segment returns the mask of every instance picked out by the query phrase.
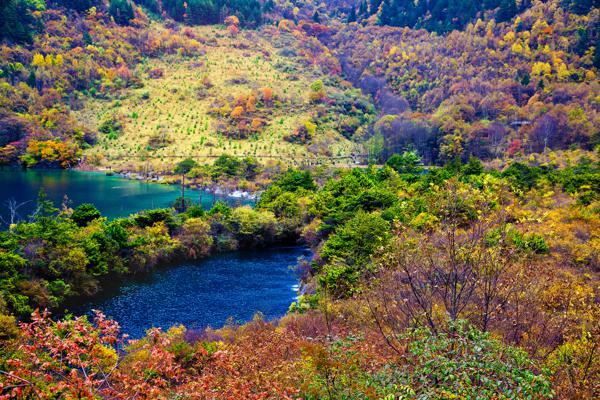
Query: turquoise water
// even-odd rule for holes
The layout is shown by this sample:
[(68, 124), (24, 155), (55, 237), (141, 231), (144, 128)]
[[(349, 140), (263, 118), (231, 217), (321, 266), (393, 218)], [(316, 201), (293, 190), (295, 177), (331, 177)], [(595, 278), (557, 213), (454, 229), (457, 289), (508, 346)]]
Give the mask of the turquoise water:
[(99, 296), (83, 305), (69, 308), (75, 314), (91, 314), (94, 309), (100, 310), (120, 324), (122, 331), (132, 338), (141, 338), (150, 327), (159, 327), (165, 330), (174, 325), (181, 324), (192, 330), (201, 330), (208, 326), (220, 329), (230, 318), (235, 322), (248, 322), (256, 312), (261, 312), (268, 319), (284, 315), (292, 302), (296, 299), (298, 286), (298, 274), (294, 267), (300, 257), (309, 258), (312, 254), (307, 248), (289, 247), (216, 255), (200, 262), (182, 264), (156, 270), (141, 278), (121, 283), (116, 282)]
[[(261, 312), (268, 318), (278, 317), (284, 314), (297, 295), (298, 275), (291, 266), (297, 265), (298, 256), (310, 257), (310, 250), (293, 247), (216, 255), (200, 262), (189, 262), (158, 269), (144, 276), (119, 282), (108, 282), (108, 287), (101, 295), (83, 303), (79, 300), (67, 308), (75, 314), (91, 313), (92, 309), (99, 309), (119, 322), (124, 332), (135, 338), (141, 337), (148, 328), (155, 327), (166, 329), (175, 324), (183, 324), (189, 328), (201, 330), (207, 326), (222, 327), (230, 317), (235, 321), (245, 322), (251, 319), (256, 312)], [(0, 216), (7, 217), (6, 203), (11, 199), (21, 202), (29, 202), (18, 210), (22, 217), (26, 217), (34, 208), (38, 192), (42, 187), (47, 193), (49, 198), (59, 206), (67, 194), (72, 208), (82, 203), (94, 203), (104, 216), (111, 218), (126, 216), (144, 209), (170, 206), (180, 194), (180, 188), (176, 185), (164, 185), (124, 179), (116, 176), (107, 176), (103, 173), (56, 170), (30, 170), (0, 169), (0, 177), (4, 190), (0, 191)], [(213, 194), (192, 190), (186, 190), (186, 196), (198, 203), (202, 192), (202, 205), (208, 209), (212, 204)], [(218, 197), (234, 205), (242, 199)]]
[[(69, 198), (71, 208), (83, 203), (93, 203), (101, 211), (102, 215), (111, 218), (128, 216), (141, 210), (155, 208), (170, 207), (176, 198), (180, 197), (180, 188), (176, 185), (166, 185), (126, 179), (97, 172), (68, 171), (62, 170), (24, 170), (8, 169), (0, 169), (0, 181), (4, 185), (0, 193), (0, 215), (6, 218), (8, 213), (6, 203), (12, 198), (19, 203), (28, 202), (18, 210), (21, 217), (26, 217), (34, 209), (35, 203), (39, 190), (43, 188), (56, 205), (60, 205), (66, 194)], [(199, 203), (201, 195), (203, 207), (210, 208), (213, 201), (213, 194), (197, 190), (186, 189), (186, 197), (190, 198), (195, 204)], [(216, 196), (221, 199), (231, 204), (251, 203), (251, 201), (224, 196)]]

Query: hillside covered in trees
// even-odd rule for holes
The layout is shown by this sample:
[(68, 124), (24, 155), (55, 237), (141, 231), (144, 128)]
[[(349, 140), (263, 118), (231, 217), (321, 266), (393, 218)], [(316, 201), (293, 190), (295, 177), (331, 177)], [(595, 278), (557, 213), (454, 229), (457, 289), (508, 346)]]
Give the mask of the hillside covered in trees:
[[(164, 157), (195, 155), (214, 158), (223, 153), (308, 160), (337, 157), (344, 162), (384, 161), (393, 153), (415, 148), (426, 163), (441, 163), (458, 156), (465, 162), (471, 155), (487, 160), (501, 160), (554, 150), (593, 149), (598, 143), (598, 113), (599, 15), (592, 3), (551, 1), (520, 4), (519, 15), (505, 19), (497, 17), (501, 9), (494, 4), (480, 3), (494, 12), (475, 14), (450, 33), (408, 22), (405, 28), (382, 26), (381, 14), (344, 24), (344, 4), (332, 3), (321, 5), (270, 2), (258, 5), (251, 2), (201, 3), (212, 10), (197, 12), (215, 19), (195, 20), (197, 2), (58, 2), (14, 1), (6, 3), (1, 22), (5, 41), (1, 67), (3, 77), (0, 152), (1, 162), (34, 165), (74, 166), (83, 159), (94, 166), (116, 162), (124, 171), (140, 168), (140, 162), (120, 163), (123, 154), (154, 160), (151, 168), (165, 174), (175, 161), (164, 161)], [(435, 19), (432, 10), (442, 7), (427, 2), (427, 21)], [(222, 23), (220, 28), (195, 28), (194, 24)], [(167, 112), (159, 104), (186, 103)]]
[[(596, 399), (600, 397), (600, 10), (596, 0), (427, 0), (327, 0), (323, 2), (270, 0), (8, 0), (0, 2), (0, 164), (9, 171), (52, 168), (118, 172), (179, 185), (173, 205), (110, 219), (94, 204), (53, 203), (41, 189), (29, 215), (21, 216), (16, 201), (8, 201), (9, 221), (0, 213), (0, 399), (363, 399)], [(144, 336), (131, 341), (117, 322), (99, 311), (87, 316), (70, 315), (68, 306), (109, 292), (112, 284), (138, 279), (178, 263), (194, 263), (220, 253), (268, 249), (274, 246), (306, 246), (314, 256), (296, 265), (298, 295), (283, 317), (268, 322), (259, 312), (253, 319), (214, 327), (177, 325), (163, 329), (150, 327)], [(250, 194), (246, 205), (226, 205), (216, 195), (236, 192)], [(212, 195), (212, 205), (203, 210), (203, 195)], [(160, 309), (161, 293), (147, 300)], [(187, 196), (185, 185), (201, 190)], [(165, 296), (181, 296), (179, 286)]]

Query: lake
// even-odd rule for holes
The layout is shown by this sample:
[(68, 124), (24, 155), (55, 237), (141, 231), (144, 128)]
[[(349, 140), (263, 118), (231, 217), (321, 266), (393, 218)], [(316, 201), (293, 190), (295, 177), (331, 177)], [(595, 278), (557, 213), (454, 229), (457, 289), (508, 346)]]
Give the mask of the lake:
[[(101, 172), (89, 172), (66, 170), (34, 169), (25, 171), (11, 168), (1, 168), (0, 173), (0, 181), (3, 185), (3, 189), (0, 193), (0, 215), (6, 219), (8, 213), (6, 204), (11, 199), (15, 199), (18, 203), (29, 202), (18, 210), (21, 218), (25, 217), (33, 211), (39, 190), (43, 188), (51, 200), (58, 206), (62, 203), (64, 196), (68, 196), (72, 208), (82, 203), (93, 203), (107, 218), (125, 217), (144, 209), (170, 207), (180, 195), (180, 187), (176, 185), (168, 185), (127, 179), (116, 176), (109, 176)], [(186, 195), (197, 205), (202, 192), (202, 206), (207, 209), (212, 206), (213, 198), (212, 193), (196, 190), (186, 189)], [(223, 196), (216, 197), (231, 204), (252, 203), (250, 200)]]
[[(98, 296), (83, 304), (72, 305), (68, 308), (76, 314), (91, 313), (91, 309), (100, 309), (120, 323), (124, 332), (135, 338), (141, 337), (147, 329), (154, 326), (166, 329), (175, 324), (183, 324), (191, 328), (201, 329), (207, 326), (222, 327), (230, 316), (235, 320), (245, 322), (251, 319), (255, 312), (261, 311), (267, 318), (279, 317), (284, 314), (295, 299), (298, 281), (297, 273), (289, 267), (297, 264), (298, 257), (311, 255), (309, 250), (302, 248), (278, 248), (276, 249), (215, 255), (205, 260), (160, 268), (141, 277), (113, 283)], [(23, 218), (33, 211), (39, 190), (43, 188), (58, 207), (67, 194), (72, 208), (82, 203), (92, 203), (108, 218), (124, 217), (145, 209), (169, 207), (180, 194), (180, 186), (158, 184), (126, 179), (97, 172), (54, 170), (36, 170), (0, 169), (0, 178), (5, 187), (0, 193), (0, 216), (7, 217), (6, 203), (11, 199), (28, 203), (18, 210)], [(206, 209), (211, 207), (213, 198), (211, 193), (202, 192), (202, 204)], [(198, 203), (201, 191), (186, 189), (186, 196)], [(242, 199), (223, 196), (217, 196), (221, 199), (233, 205), (241, 203)]]
[(91, 314), (93, 309), (100, 310), (120, 324), (124, 333), (129, 334), (131, 338), (141, 338), (150, 327), (159, 327), (165, 330), (176, 324), (182, 324), (188, 328), (201, 330), (207, 326), (220, 328), (232, 317), (234, 321), (243, 322), (250, 321), (256, 312), (262, 312), (267, 319), (283, 316), (292, 302), (296, 300), (299, 278), (295, 267), (300, 257), (307, 258), (312, 257), (309, 249), (297, 247), (287, 247), (253, 251), (244, 251), (216, 255), (204, 260), (156, 270), (138, 279), (131, 279), (122, 283), (115, 283), (100, 295), (82, 305), (69, 308), (75, 314)]

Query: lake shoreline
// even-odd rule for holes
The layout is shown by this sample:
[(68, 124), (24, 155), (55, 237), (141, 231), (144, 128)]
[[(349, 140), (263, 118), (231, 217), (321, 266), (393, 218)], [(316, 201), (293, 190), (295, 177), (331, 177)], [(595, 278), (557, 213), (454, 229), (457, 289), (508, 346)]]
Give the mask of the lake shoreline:
[[(128, 216), (144, 210), (160, 208), (170, 208), (181, 195), (181, 189), (178, 184), (166, 181), (150, 182), (134, 175), (108, 174), (101, 170), (60, 169), (56, 168), (36, 168), (26, 169), (10, 166), (0, 168), (0, 176), (8, 189), (0, 195), (0, 204), (11, 201), (20, 206), (18, 220), (25, 220), (33, 211), (40, 189), (43, 189), (54, 204), (59, 206), (63, 203), (72, 208), (84, 203), (94, 203), (103, 215), (110, 219)], [(194, 204), (201, 202), (204, 209), (208, 210), (219, 200), (231, 206), (247, 205), (255, 206), (257, 200), (240, 193), (229, 193), (218, 188), (212, 191), (197, 189), (189, 185), (185, 189), (185, 196)], [(4, 209), (0, 217), (11, 221), (10, 210)]]
[[(87, 165), (80, 165), (69, 169), (84, 172), (93, 172), (104, 173), (108, 176), (115, 176), (130, 180), (141, 181), (149, 183), (172, 185), (180, 185), (180, 181), (179, 176), (166, 174), (153, 173), (148, 176), (138, 172), (125, 170), (123, 171), (115, 171), (109, 168), (103, 167), (95, 167)], [(257, 191), (253, 192), (244, 190), (237, 188), (233, 191), (227, 190), (221, 185), (215, 185), (214, 194), (218, 196), (225, 196), (233, 198), (239, 198), (257, 201), (262, 191)], [(213, 192), (209, 188), (200, 186), (195, 183), (193, 178), (188, 178), (184, 186), (188, 189), (208, 191), (206, 192)]]

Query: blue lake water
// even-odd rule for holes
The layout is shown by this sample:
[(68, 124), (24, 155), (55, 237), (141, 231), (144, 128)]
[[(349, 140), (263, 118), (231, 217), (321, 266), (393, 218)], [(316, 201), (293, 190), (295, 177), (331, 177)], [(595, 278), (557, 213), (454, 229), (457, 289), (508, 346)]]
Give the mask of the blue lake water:
[[(3, 168), (0, 172), (0, 180), (4, 189), (0, 192), (0, 216), (7, 217), (7, 201), (14, 198), (18, 203), (29, 202), (18, 210), (21, 217), (26, 217), (35, 208), (35, 203), (39, 190), (43, 188), (50, 199), (54, 201), (57, 206), (61, 204), (65, 195), (69, 197), (71, 208), (83, 203), (93, 203), (101, 211), (102, 215), (109, 218), (124, 217), (144, 209), (170, 207), (180, 195), (180, 188), (176, 185), (167, 185), (126, 179), (116, 176), (109, 176), (100, 172), (85, 172), (81, 171), (36, 169), (24, 171), (19, 169)], [(202, 192), (198, 190), (186, 189), (186, 196), (197, 204), (202, 196), (202, 207), (210, 208), (213, 201), (212, 193)], [(250, 201), (224, 196), (216, 197), (231, 204), (251, 203)]]
[(182, 324), (189, 328), (201, 330), (207, 326), (220, 329), (231, 318), (238, 322), (248, 322), (256, 312), (262, 312), (267, 319), (283, 316), (297, 295), (298, 274), (294, 267), (300, 257), (308, 258), (312, 255), (307, 248), (289, 247), (246, 252), (239, 252), (216, 255), (205, 260), (156, 270), (142, 278), (115, 285), (85, 304), (69, 309), (75, 314), (91, 313), (96, 308), (120, 323), (123, 331), (133, 338), (139, 338), (151, 327), (168, 328), (176, 324)]
[[(114, 282), (98, 296), (84, 303), (70, 305), (69, 310), (75, 314), (91, 313), (92, 309), (99, 309), (119, 322), (124, 332), (135, 338), (141, 337), (148, 328), (155, 327), (166, 329), (175, 324), (183, 324), (189, 328), (201, 330), (207, 326), (222, 327), (230, 317), (235, 321), (245, 322), (251, 319), (256, 312), (262, 312), (267, 319), (282, 316), (296, 297), (298, 277), (292, 266), (296, 265), (299, 257), (310, 256), (310, 250), (294, 247), (216, 255), (202, 261), (160, 268), (140, 278)], [(171, 206), (176, 198), (180, 196), (180, 188), (176, 185), (164, 185), (124, 179), (117, 176), (108, 176), (102, 173), (58, 170), (27, 170), (0, 169), (0, 179), (4, 189), (0, 193), (0, 216), (7, 217), (7, 201), (29, 202), (18, 210), (23, 218), (32, 212), (39, 190), (43, 188), (58, 207), (66, 194), (72, 208), (82, 203), (92, 203), (108, 218), (123, 217), (145, 209)], [(202, 196), (202, 205), (208, 209), (213, 203), (213, 194), (187, 189), (185, 195), (197, 204)], [(220, 196), (220, 198), (233, 205), (240, 204), (242, 200)]]

